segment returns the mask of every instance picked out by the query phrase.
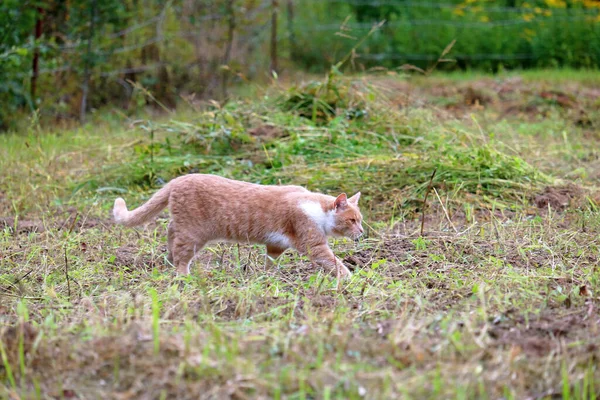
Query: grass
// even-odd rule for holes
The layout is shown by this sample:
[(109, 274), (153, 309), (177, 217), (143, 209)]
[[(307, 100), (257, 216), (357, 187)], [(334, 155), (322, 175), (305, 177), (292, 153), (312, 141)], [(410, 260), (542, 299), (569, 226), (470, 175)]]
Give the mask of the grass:
[[(588, 114), (593, 125), (579, 124), (577, 110), (552, 103), (529, 107), (536, 85), (522, 84), (486, 104), (462, 104), (464, 85), (492, 93), (488, 79), (445, 80), (442, 94), (429, 82), (408, 83), (395, 77), (340, 78), (341, 92), (363, 100), (364, 117), (348, 118), (343, 100), (326, 119), (317, 121), (282, 103), (283, 89), (269, 89), (250, 99), (153, 118), (138, 123), (100, 118), (87, 126), (57, 131), (31, 124), (24, 132), (0, 136), (0, 234), (0, 398), (188, 398), (199, 392), (205, 398), (557, 398), (591, 399), (600, 391), (600, 372), (597, 367), (600, 218), (598, 208), (597, 106), (575, 79), (564, 83), (549, 73), (543, 86), (572, 93)], [(286, 252), (276, 268), (264, 270), (262, 247), (215, 244), (201, 252), (190, 277), (176, 278), (166, 264), (166, 217), (138, 230), (111, 225), (110, 211), (115, 195), (125, 196), (130, 204), (140, 204), (163, 182), (179, 174), (194, 171), (209, 172), (244, 180), (267, 183), (291, 182), (329, 193), (362, 191), (369, 236), (357, 244), (342, 240), (332, 240), (333, 251), (355, 270), (352, 279), (340, 285), (293, 252)], [(419, 236), (425, 191), (437, 167), (425, 213), (425, 236)], [(518, 102), (518, 112), (504, 113), (505, 102)], [(458, 97), (457, 104), (439, 103), (439, 97)]]

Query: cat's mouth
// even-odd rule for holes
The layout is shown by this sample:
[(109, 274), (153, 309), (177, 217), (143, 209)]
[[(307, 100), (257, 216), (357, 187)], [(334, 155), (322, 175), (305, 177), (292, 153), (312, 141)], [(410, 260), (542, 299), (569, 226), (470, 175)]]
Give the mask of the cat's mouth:
[(354, 234), (352, 238), (354, 242), (356, 242), (360, 241), (360, 240), (363, 235), (363, 233), (358, 233), (360, 234)]

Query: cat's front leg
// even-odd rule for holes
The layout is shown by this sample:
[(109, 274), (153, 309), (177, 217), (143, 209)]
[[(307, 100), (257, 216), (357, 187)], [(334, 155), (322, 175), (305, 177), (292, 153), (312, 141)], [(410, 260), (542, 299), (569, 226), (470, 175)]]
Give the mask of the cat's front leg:
[(338, 276), (344, 278), (350, 277), (352, 274), (339, 258), (337, 258), (327, 244), (320, 244), (322, 245), (315, 246), (307, 250), (307, 254), (311, 261), (316, 264), (325, 269), (325, 271), (334, 276)]

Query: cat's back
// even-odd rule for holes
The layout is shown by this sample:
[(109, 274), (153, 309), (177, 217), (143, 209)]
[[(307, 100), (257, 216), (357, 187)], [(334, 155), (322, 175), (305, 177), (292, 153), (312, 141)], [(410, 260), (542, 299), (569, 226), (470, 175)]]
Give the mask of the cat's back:
[(264, 185), (235, 180), (211, 174), (189, 174), (173, 179), (172, 184), (181, 189), (186, 189), (208, 193), (220, 193), (224, 195), (231, 193), (242, 194), (247, 197), (287, 197), (286, 194), (295, 194), (310, 193), (308, 190), (300, 186), (290, 185)]

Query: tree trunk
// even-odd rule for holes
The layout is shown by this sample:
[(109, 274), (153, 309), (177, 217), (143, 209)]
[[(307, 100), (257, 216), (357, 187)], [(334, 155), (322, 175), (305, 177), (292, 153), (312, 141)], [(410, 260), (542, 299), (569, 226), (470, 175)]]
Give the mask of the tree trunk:
[(40, 7), (38, 7), (38, 14), (35, 29), (34, 35), (36, 43), (33, 58), (32, 72), (31, 83), (31, 100), (35, 105), (36, 88), (37, 84), (37, 80), (39, 72), (39, 51), (37, 43), (42, 34), (43, 16), (43, 9)]
[(271, 49), (270, 60), (271, 58), (270, 70), (271, 74), (276, 73), (278, 69), (277, 50), (277, 28), (278, 6), (278, 0), (272, 0), (272, 7), (271, 30)]
[(88, 39), (87, 52), (85, 63), (84, 76), (84, 80), (82, 90), (82, 97), (80, 111), (80, 122), (83, 123), (85, 119), (87, 104), (87, 100), (89, 88), (90, 70), (92, 47), (92, 43), (94, 35), (95, 25), (96, 5), (97, 0), (92, 0), (90, 10), (90, 31)]
[(298, 55), (296, 40), (294, 26), (294, 7), (293, 0), (287, 0), (287, 19), (288, 37), (290, 49), (290, 57), (293, 62), (297, 61)]
[[(236, 24), (235, 18), (234, 5), (234, 0), (228, 0), (227, 5), (227, 11), (229, 19), (228, 28), (228, 33), (225, 52), (222, 63), (223, 67), (227, 67), (230, 60), (233, 43)], [(228, 84), (230, 73), (229, 68), (224, 68), (222, 71), (222, 95), (223, 101), (226, 101), (228, 97)]]

